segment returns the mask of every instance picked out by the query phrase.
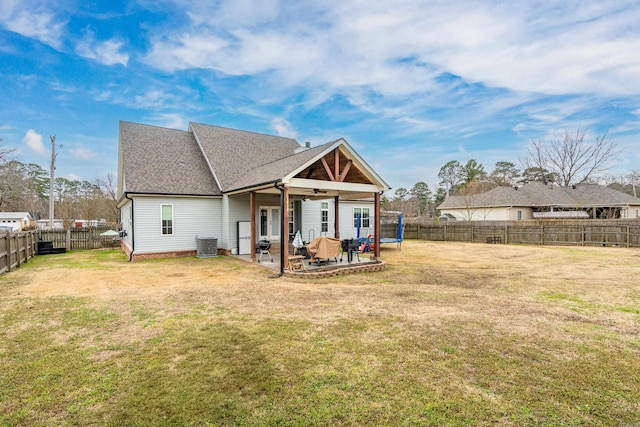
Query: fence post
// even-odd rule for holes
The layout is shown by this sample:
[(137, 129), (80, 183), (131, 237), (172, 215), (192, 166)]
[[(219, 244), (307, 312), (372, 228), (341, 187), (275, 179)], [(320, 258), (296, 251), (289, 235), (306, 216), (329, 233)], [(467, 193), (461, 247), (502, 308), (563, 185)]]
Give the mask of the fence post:
[(504, 239), (504, 243), (507, 244), (508, 242), (508, 232), (509, 226), (508, 224), (506, 225), (505, 226)]
[(541, 224), (540, 242), (540, 245), (544, 245), (544, 226), (545, 225)]
[(16, 263), (17, 267), (20, 267), (21, 265), (21, 255), (20, 251), (21, 245), (21, 240), (19, 237), (19, 236), (17, 232), (14, 236), (14, 237), (16, 241)]
[(626, 227), (627, 231), (626, 236), (626, 247), (629, 248), (630, 246), (630, 227), (628, 224)]
[(11, 243), (12, 239), (10, 234), (8, 233), (6, 234), (7, 248), (7, 270), (9, 273), (12, 269), (11, 247)]

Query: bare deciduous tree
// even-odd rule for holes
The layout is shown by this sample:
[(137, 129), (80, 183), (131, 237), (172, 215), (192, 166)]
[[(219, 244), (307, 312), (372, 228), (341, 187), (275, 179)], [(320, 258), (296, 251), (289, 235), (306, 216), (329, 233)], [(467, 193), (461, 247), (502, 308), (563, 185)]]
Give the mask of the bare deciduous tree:
[(437, 176), (441, 179), (440, 185), (444, 187), (446, 194), (451, 194), (452, 191), (461, 183), (463, 179), (462, 175), (464, 170), (463, 166), (456, 160), (454, 160), (449, 162), (442, 166)]
[(586, 141), (586, 131), (579, 126), (574, 134), (567, 130), (563, 133), (547, 139), (532, 139), (532, 146), (527, 149), (526, 167), (530, 168), (535, 167), (548, 170), (556, 175), (560, 185), (565, 186), (583, 183), (599, 172), (602, 172), (610, 168), (610, 164), (618, 152), (616, 143), (609, 139), (606, 133), (599, 135), (591, 142)]
[(633, 192), (634, 197), (638, 197), (639, 194), (636, 187), (640, 187), (640, 171), (632, 170), (627, 177), (629, 181), (632, 186)]
[(8, 160), (8, 156), (15, 150), (6, 148), (3, 147), (3, 140), (4, 139), (0, 138), (0, 164), (1, 164)]
[(117, 224), (119, 216), (119, 213), (117, 207), (117, 178), (113, 173), (109, 173), (102, 179), (98, 179), (97, 183), (100, 187), (104, 196), (104, 216), (108, 223), (113, 224)]

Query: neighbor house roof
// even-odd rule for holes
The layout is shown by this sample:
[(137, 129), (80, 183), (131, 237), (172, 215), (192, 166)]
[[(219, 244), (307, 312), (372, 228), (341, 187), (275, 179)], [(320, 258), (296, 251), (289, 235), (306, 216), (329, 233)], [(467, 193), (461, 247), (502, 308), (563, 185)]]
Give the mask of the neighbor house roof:
[(502, 207), (510, 206), (529, 207), (545, 207), (549, 206), (560, 207), (625, 206), (630, 205), (640, 205), (640, 199), (607, 187), (594, 184), (582, 184), (574, 186), (564, 187), (553, 184), (545, 184), (541, 182), (530, 182), (521, 187), (498, 187), (481, 194), (466, 196), (449, 196), (437, 209), (441, 209)]
[(17, 219), (32, 218), (30, 213), (28, 212), (0, 212), (0, 220), (5, 219)]

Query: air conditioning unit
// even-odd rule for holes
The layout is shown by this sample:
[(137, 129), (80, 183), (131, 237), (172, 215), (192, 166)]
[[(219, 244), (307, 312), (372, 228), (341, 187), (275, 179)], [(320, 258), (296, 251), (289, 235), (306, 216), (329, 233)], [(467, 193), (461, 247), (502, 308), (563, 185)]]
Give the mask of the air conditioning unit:
[(200, 258), (215, 257), (218, 255), (218, 251), (217, 238), (209, 237), (204, 238), (196, 237), (197, 249), (197, 257)]

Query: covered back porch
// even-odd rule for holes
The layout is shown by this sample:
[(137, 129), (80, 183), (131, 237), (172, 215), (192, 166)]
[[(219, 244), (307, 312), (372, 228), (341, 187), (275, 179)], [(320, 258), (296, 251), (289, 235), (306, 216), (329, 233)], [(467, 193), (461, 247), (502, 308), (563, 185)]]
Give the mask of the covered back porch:
[[(301, 206), (307, 200), (328, 201), (321, 206), (331, 206), (332, 212), (322, 212), (317, 221), (331, 222), (330, 227), (325, 223), (315, 232), (303, 235), (302, 239), (308, 244), (311, 239), (322, 236), (340, 240), (356, 237), (351, 233), (341, 234), (341, 221), (352, 221), (351, 212), (361, 208), (352, 208), (357, 201), (367, 201), (367, 226), (363, 237), (370, 237), (372, 250), (362, 258), (368, 262), (379, 263), (380, 253), (380, 210), (381, 194), (389, 188), (361, 158), (342, 140), (338, 140), (335, 145), (321, 155), (312, 159), (285, 176), (275, 180), (238, 191), (228, 197), (248, 197), (248, 209), (251, 214), (245, 232), (238, 230), (238, 237), (246, 239), (251, 251), (247, 258), (254, 262), (263, 261), (258, 258), (261, 254), (258, 248), (261, 240), (266, 238), (271, 244), (270, 256), (276, 257), (280, 274), (290, 270), (289, 258), (294, 255), (293, 238), (300, 229)], [(345, 215), (341, 214), (341, 208), (346, 205), (350, 212)]]

